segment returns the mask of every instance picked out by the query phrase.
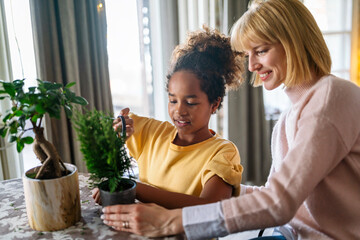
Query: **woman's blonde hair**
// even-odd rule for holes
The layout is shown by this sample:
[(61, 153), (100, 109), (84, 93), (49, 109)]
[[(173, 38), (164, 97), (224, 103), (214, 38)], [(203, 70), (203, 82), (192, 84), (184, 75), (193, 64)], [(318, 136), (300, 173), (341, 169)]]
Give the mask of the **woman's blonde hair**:
[[(231, 45), (238, 51), (242, 52), (249, 47), (250, 42), (271, 44), (276, 43), (280, 43), (283, 47), (286, 54), (287, 70), (284, 84), (289, 87), (311, 81), (313, 72), (318, 78), (330, 73), (331, 67), (331, 57), (321, 32), (312, 15), (306, 7), (298, 0), (265, 0), (261, 1), (257, 0), (251, 4), (249, 9), (233, 26), (231, 32)], [(252, 84), (256, 86), (261, 85), (261, 81), (257, 77)]]

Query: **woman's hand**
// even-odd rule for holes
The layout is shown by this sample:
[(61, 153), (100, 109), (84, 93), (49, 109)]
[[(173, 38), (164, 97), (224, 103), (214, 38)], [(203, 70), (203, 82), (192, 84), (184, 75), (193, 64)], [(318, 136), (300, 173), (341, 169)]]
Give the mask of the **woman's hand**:
[(150, 237), (156, 237), (172, 235), (183, 233), (184, 231), (182, 224), (182, 209), (169, 210), (154, 204), (141, 204), (121, 205), (108, 206), (102, 209), (104, 213), (101, 217), (106, 225), (110, 226), (116, 230), (134, 233), (140, 235)]
[[(131, 136), (134, 132), (134, 126), (133, 119), (131, 119), (128, 115), (130, 111), (130, 109), (129, 108), (125, 108), (121, 110), (119, 115), (123, 116), (125, 118), (126, 124), (126, 134), (127, 138)], [(116, 118), (113, 122), (113, 127), (115, 130), (120, 132), (122, 128), (122, 123), (120, 118)]]

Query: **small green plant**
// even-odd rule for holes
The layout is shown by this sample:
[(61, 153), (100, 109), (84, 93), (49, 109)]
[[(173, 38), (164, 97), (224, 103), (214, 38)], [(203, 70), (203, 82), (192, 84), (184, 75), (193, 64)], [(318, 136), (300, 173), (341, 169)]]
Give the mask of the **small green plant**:
[(80, 112), (75, 112), (72, 120), (80, 142), (80, 149), (83, 154), (83, 159), (86, 163), (87, 169), (91, 174), (90, 178), (92, 182), (92, 185), (97, 186), (101, 183), (107, 180), (108, 184), (108, 190), (111, 192), (122, 190), (122, 180), (126, 173), (129, 178), (133, 178), (132, 168), (131, 164), (133, 159), (127, 154), (125, 142), (126, 135), (117, 133), (113, 128), (113, 122), (114, 118), (110, 114), (95, 110), (90, 111), (85, 109), (83, 114)]
[[(38, 168), (34, 177), (37, 179), (46, 179), (57, 178), (66, 175), (68, 172), (53, 144), (46, 140), (44, 136), (42, 121), (46, 113), (52, 118), (60, 118), (61, 110), (63, 106), (67, 117), (72, 117), (73, 104), (85, 105), (89, 103), (84, 98), (77, 96), (70, 89), (76, 82), (69, 83), (64, 88), (62, 84), (44, 81), (37, 79), (38, 85), (30, 87), (24, 92), (25, 79), (18, 79), (11, 82), (0, 81), (0, 100), (6, 99), (10, 99), (12, 106), (6, 111), (5, 115), (2, 119), (2, 125), (0, 128), (0, 135), (4, 138), (9, 138), (9, 142), (16, 142), (17, 150), (20, 153), (23, 149), (25, 144), (30, 144), (34, 142), (33, 147), (34, 152), (42, 164), (40, 168)], [(30, 136), (22, 136), (31, 129), (35, 134), (35, 139)], [(26, 122), (28, 119), (31, 123), (31, 127), (26, 129)]]

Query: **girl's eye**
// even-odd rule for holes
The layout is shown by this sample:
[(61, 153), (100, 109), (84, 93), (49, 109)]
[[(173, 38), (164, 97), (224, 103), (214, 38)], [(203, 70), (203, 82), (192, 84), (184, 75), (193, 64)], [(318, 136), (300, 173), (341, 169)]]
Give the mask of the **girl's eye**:
[(194, 106), (199, 104), (197, 103), (193, 103), (190, 102), (186, 103), (190, 106)]
[(169, 103), (174, 104), (178, 101), (175, 100), (169, 100)]

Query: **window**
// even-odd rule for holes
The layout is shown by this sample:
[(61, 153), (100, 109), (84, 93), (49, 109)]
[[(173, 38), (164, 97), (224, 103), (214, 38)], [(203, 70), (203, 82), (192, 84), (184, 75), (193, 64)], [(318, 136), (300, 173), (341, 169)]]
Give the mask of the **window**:
[(335, 75), (345, 79), (350, 79), (350, 74), (351, 34), (352, 0), (321, 0), (315, 1), (309, 0), (305, 0), (304, 3), (308, 8), (315, 18), (323, 34), (331, 55), (332, 61), (332, 73)]
[(122, 108), (127, 107), (138, 114), (149, 116), (153, 115), (153, 92), (151, 72), (151, 60), (149, 46), (150, 42), (149, 31), (148, 7), (141, 5), (142, 1), (112, 0), (106, 0), (106, 10), (107, 22), (109, 69), (112, 96), (114, 108), (114, 114), (118, 114)]
[[(29, 1), (19, 0), (4, 0), (7, 26), (7, 31), (10, 50), (12, 75), (12, 79), (20, 79), (27, 78), (25, 85), (25, 88), (36, 84), (37, 74), (36, 76), (35, 58), (33, 44), (32, 29), (30, 15)], [(39, 165), (39, 161), (36, 157), (32, 149), (32, 145), (26, 145), (20, 156), (20, 165), (23, 168), (21, 172), (35, 166)], [(31, 130), (24, 134), (34, 136)], [(30, 122), (28, 121), (30, 129)]]

